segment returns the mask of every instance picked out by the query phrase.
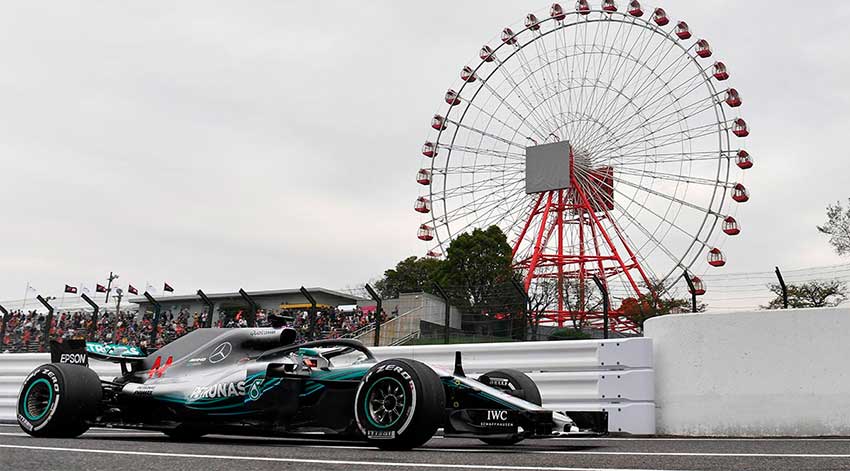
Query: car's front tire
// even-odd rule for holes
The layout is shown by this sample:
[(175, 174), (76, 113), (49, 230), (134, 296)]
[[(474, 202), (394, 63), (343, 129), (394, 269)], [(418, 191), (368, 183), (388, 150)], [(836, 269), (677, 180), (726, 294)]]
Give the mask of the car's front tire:
[(96, 416), (102, 396), (102, 390), (99, 377), (94, 371), (84, 366), (54, 363), (42, 365), (33, 371), (25, 380), (19, 394), (17, 406), (17, 417), (20, 427), (28, 434), (35, 437), (68, 438), (79, 436), (89, 429), (88, 421)]
[[(511, 369), (503, 369), (488, 372), (479, 377), (479, 381), (483, 383), (519, 398), (537, 405), (542, 405), (542, 399), (539, 389), (532, 379), (526, 374), (520, 371)], [(490, 445), (503, 446), (513, 445), (522, 441), (523, 437), (517, 434), (513, 435), (488, 437), (480, 439), (485, 443)]]
[(429, 440), (443, 423), (445, 412), (445, 395), (440, 378), (431, 368), (418, 361), (406, 359), (394, 359), (383, 361), (373, 366), (362, 379), (355, 398), (355, 421), (360, 431), (369, 442), (382, 449), (404, 450), (421, 446)]

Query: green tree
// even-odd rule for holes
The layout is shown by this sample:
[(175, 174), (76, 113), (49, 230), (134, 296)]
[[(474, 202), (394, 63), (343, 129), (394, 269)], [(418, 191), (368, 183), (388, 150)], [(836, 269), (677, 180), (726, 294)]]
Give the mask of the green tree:
[(511, 264), (512, 249), (500, 227), (492, 226), (485, 230), (476, 229), (469, 233), (461, 234), (452, 241), (447, 251), (446, 259), (442, 268), (442, 282), (450, 287), (464, 307), (486, 306), (488, 294), (502, 292), (502, 286), (510, 281), (512, 273)]
[(845, 211), (840, 202), (837, 202), (833, 205), (827, 206), (827, 221), (825, 225), (816, 227), (822, 233), (830, 236), (829, 242), (840, 256), (850, 254), (850, 203)]
[(413, 292), (431, 292), (434, 281), (438, 280), (444, 261), (432, 258), (419, 258), (414, 255), (399, 262), (395, 268), (386, 270), (383, 277), (375, 283), (375, 288), (382, 298), (397, 298), (400, 293)]
[[(494, 335), (505, 330), (504, 316), (514, 311), (521, 312), (520, 294), (509, 284), (513, 273), (511, 266), (512, 250), (504, 233), (496, 225), (485, 229), (478, 229), (458, 235), (447, 248), (445, 262), (442, 268), (441, 284), (450, 296), (452, 304), (463, 312), (463, 330), (480, 335)], [(520, 317), (511, 315), (511, 318), (524, 322)]]
[[(828, 280), (826, 281), (812, 281), (800, 284), (791, 284), (787, 285), (788, 293), (788, 300), (789, 308), (803, 308), (834, 307), (844, 302), (847, 298), (847, 284), (839, 280)], [(776, 296), (767, 306), (760, 306), (764, 309), (780, 309), (784, 307), (784, 303), (781, 286), (778, 284), (769, 284), (768, 287)]]

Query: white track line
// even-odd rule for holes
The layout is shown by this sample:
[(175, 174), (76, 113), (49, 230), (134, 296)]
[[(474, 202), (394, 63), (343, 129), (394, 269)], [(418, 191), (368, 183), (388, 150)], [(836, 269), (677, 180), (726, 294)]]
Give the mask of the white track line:
[(766, 437), (762, 438), (756, 437), (718, 437), (714, 438), (704, 437), (607, 437), (572, 438), (568, 437), (557, 437), (546, 440), (567, 441), (646, 441), (650, 442), (673, 441), (693, 441), (697, 442), (702, 441), (721, 442), (781, 442), (785, 441), (798, 442), (812, 441), (821, 442), (831, 442), (850, 441), (850, 438), (840, 437), (790, 437), (774, 438)]
[[(423, 452), (472, 453), (485, 453), (504, 452), (524, 454), (543, 454), (601, 456), (646, 456), (669, 457), (721, 457), (756, 458), (817, 458), (846, 459), (850, 458), (850, 454), (785, 453), (733, 453), (711, 452), (649, 452), (627, 451), (586, 451), (564, 450), (541, 450), (525, 449), (521, 447), (506, 449), (492, 447), (472, 448), (421, 448), (416, 451)], [(292, 447), (305, 448), (367, 450), (378, 451), (377, 447), (364, 443), (357, 445), (343, 445), (339, 444), (331, 445), (316, 444), (317, 440), (297, 439), (293, 441), (306, 441), (313, 444), (286, 444), (291, 438), (257, 437), (263, 440), (274, 441), (280, 441), (279, 447)], [(118, 436), (162, 436), (157, 432), (130, 432), (111, 434), (88, 433), (84, 436), (95, 438), (106, 438)], [(252, 440), (252, 437), (232, 437), (220, 435), (211, 435), (210, 438), (225, 439), (234, 439), (234, 442)], [(0, 432), (0, 436), (28, 437), (25, 433), (10, 433)], [(113, 450), (109, 452), (119, 452)]]
[[(849, 437), (779, 437), (775, 438), (767, 437), (679, 437), (560, 437), (544, 439), (548, 441), (563, 441), (567, 442), (588, 441), (640, 441), (655, 442), (670, 441), (721, 442), (804, 442), (808, 441), (817, 442), (835, 442), (850, 441)], [(106, 431), (118, 433), (138, 433), (139, 429), (127, 429), (107, 427), (92, 427), (87, 435), (94, 431)], [(234, 437), (249, 439), (282, 440), (313, 440), (308, 438), (294, 437), (255, 437), (248, 435), (239, 435)], [(21, 428), (16, 424), (4, 424), (0, 423), (0, 427)], [(444, 439), (443, 435), (436, 435), (431, 439)], [(347, 440), (333, 440), (356, 443), (362, 442)], [(156, 435), (160, 432), (149, 432)]]
[[(99, 432), (87, 432), (84, 436), (93, 438), (97, 437), (104, 438), (131, 437), (161, 437), (165, 440), (166, 438), (163, 434), (155, 432), (132, 432), (116, 434), (103, 433)], [(28, 437), (29, 435), (23, 432), (16, 433), (12, 432), (0, 432), (0, 436), (11, 436)]]
[[(519, 448), (510, 449), (488, 448), (422, 448), (415, 450), (421, 452), (462, 453), (489, 453), (504, 452), (522, 454), (541, 454), (595, 456), (638, 456), (661, 457), (708, 457), (731, 458), (816, 458), (839, 459), (850, 459), (850, 454), (783, 453), (732, 453), (710, 452), (649, 452), (627, 451), (592, 451), (570, 450), (531, 450)], [(366, 446), (334, 445), (282, 445), (286, 447), (330, 449), (344, 449), (377, 451), (378, 447)], [(58, 450), (70, 450), (84, 452), (88, 452), (93, 450), (106, 453), (124, 453), (117, 450), (78, 449), (65, 448), (54, 448)], [(41, 448), (37, 447), (10, 445), (0, 445), (0, 447)], [(0, 433), (0, 436), (27, 436), (24, 434), (16, 434)], [(139, 453), (157, 456), (160, 453), (134, 452), (125, 453)], [(450, 467), (440, 463), (439, 467)], [(538, 468), (542, 469), (561, 469), (559, 468)], [(43, 449), (54, 449), (49, 446)], [(535, 466), (528, 469), (539, 469)], [(178, 453), (174, 456), (183, 456)]]
[(523, 454), (547, 454), (570, 455), (615, 456), (651, 456), (674, 457), (733, 457), (780, 458), (850, 458), (850, 454), (814, 454), (808, 453), (804, 454), (786, 453), (730, 453), (708, 452), (642, 452), (624, 451), (620, 452), (610, 451), (582, 451), (560, 450), (523, 450), (520, 448), (509, 450), (477, 449), (449, 448), (442, 448), (438, 449), (424, 449), (428, 451), (453, 452), (461, 452), (465, 453), (478, 452), (511, 451), (521, 452)]
[(481, 469), (492, 470), (507, 469), (529, 471), (662, 471), (660, 470), (641, 470), (617, 468), (586, 468), (564, 467), (522, 466), (505, 465), (507, 466), (475, 464), (462, 464), (448, 463), (444, 464), (430, 463), (419, 463), (368, 461), (286, 458), (253, 456), (235, 456), (150, 452), (95, 449), (81, 449), (54, 447), (11, 445), (0, 444), (0, 448), (83, 453), (118, 455), (149, 456), (175, 458), (207, 459), (222, 460), (275, 462), (374, 467), (391, 467), (445, 469)]

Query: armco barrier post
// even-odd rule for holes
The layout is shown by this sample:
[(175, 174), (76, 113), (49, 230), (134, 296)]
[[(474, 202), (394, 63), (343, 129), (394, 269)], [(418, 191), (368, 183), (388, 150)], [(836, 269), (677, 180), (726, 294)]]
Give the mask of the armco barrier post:
[(91, 306), (93, 310), (92, 317), (92, 326), (87, 335), (88, 340), (94, 340), (94, 334), (97, 329), (97, 322), (99, 311), (99, 306), (86, 294), (82, 292), (81, 297), (85, 302)]
[(375, 330), (373, 346), (380, 346), (380, 330), (382, 322), (382, 301), (381, 297), (377, 294), (369, 284), (365, 284), (365, 288), (371, 297), (376, 301), (375, 320)]
[(433, 287), (434, 289), (444, 301), (444, 306), (445, 310), (444, 317), (444, 343), (447, 344), (450, 342), (450, 310), (451, 308), (449, 298), (442, 288), (438, 283), (434, 282)]
[(593, 279), (598, 288), (602, 294), (603, 306), (603, 333), (604, 339), (609, 339), (609, 312), (610, 308), (608, 292), (606, 287), (596, 275), (593, 275)]
[(317, 305), (316, 301), (311, 294), (303, 285), (300, 289), (301, 294), (307, 299), (311, 306), (309, 313), (309, 320), (310, 326), (309, 330), (310, 340), (315, 339), (316, 335), (316, 327)]
[(212, 327), (212, 320), (214, 308), (214, 304), (206, 295), (200, 288), (197, 292), (197, 294), (201, 299), (203, 303), (207, 306), (207, 316), (204, 322), (204, 326), (208, 328)]
[(152, 330), (150, 338), (150, 347), (153, 348), (155, 347), (157, 332), (161, 314), (161, 305), (149, 292), (145, 291), (144, 296), (154, 307), (154, 317), (152, 325)]
[(48, 301), (39, 294), (36, 299), (43, 304), (48, 311), (47, 317), (45, 321), (44, 332), (42, 339), (42, 343), (45, 348), (49, 345), (49, 341), (50, 331), (52, 324), (54, 309), (48, 302)]
[(9, 318), (9, 314), (7, 309), (0, 304), (0, 311), (3, 315), (3, 321), (1, 326), (0, 324), (0, 345), (5, 344), (5, 338), (6, 326), (8, 322)]
[(782, 291), (783, 303), (784, 309), (788, 309), (789, 305), (788, 294), (788, 290), (781, 272), (778, 266), (774, 269), (779, 282)]
[(244, 289), (240, 288), (239, 293), (240, 295), (249, 305), (250, 312), (249, 313), (247, 322), (249, 327), (256, 327), (256, 317), (259, 307), (257, 303), (248, 294)]

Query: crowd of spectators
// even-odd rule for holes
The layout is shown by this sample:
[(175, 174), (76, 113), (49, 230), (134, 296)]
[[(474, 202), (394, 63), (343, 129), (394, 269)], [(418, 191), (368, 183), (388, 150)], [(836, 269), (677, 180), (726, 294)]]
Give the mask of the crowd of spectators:
[[(92, 319), (92, 313), (80, 310), (55, 312), (48, 339), (60, 341), (73, 338), (90, 340), (103, 343), (138, 346), (148, 350), (156, 349), (196, 329), (205, 326), (207, 312), (190, 312), (186, 308), (178, 311), (166, 310), (161, 313), (155, 343), (150, 343), (153, 330), (153, 313), (134, 310), (123, 310), (119, 312), (101, 312), (97, 319)], [(272, 315), (282, 316), (287, 324), (298, 331), (300, 340), (350, 337), (371, 326), (375, 319), (374, 309), (356, 309), (344, 311), (336, 308), (318, 309), (313, 327), (308, 310), (258, 310), (255, 327), (266, 327), (270, 325)], [(39, 352), (46, 351), (45, 333), (46, 313), (16, 310), (9, 312), (3, 336), (0, 340), (0, 352)], [(248, 327), (248, 317), (244, 311), (220, 312), (215, 318), (213, 327), (226, 328)], [(5, 320), (0, 316), (0, 327)], [(382, 312), (383, 320), (387, 320), (386, 314)]]

